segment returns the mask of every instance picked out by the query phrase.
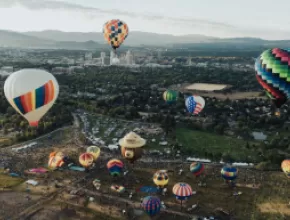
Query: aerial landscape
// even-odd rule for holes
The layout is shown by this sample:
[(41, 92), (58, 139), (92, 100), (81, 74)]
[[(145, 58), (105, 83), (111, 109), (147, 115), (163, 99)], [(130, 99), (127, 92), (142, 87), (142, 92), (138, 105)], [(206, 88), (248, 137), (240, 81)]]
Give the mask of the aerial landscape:
[[(275, 4), (269, 1), (262, 5), (246, 0), (239, 5), (227, 0), (220, 0), (218, 4), (210, 1), (168, 0), (126, 1), (121, 4), (116, 0), (100, 2), (93, 1), (47, 0), (17, 0), (0, 2), (0, 19), (7, 21), (0, 24), (0, 93), (0, 220), (151, 220), (165, 220), (290, 220), (290, 144), (290, 49), (290, 30), (287, 26), (289, 2), (281, 0), (285, 6), (277, 16), (268, 16)], [(240, 15), (241, 11), (247, 11), (248, 19)]]

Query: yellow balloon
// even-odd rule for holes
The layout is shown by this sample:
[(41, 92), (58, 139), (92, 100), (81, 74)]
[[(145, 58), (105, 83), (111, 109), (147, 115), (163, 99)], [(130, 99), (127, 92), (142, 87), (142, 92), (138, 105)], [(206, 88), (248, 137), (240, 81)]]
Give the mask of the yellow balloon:
[(167, 170), (160, 170), (156, 172), (153, 177), (153, 181), (155, 184), (156, 185), (160, 187), (163, 187), (167, 185), (169, 181), (169, 177), (166, 171)]
[(94, 160), (97, 160), (100, 155), (100, 151), (101, 152), (99, 147), (95, 146), (91, 146), (87, 148), (86, 152), (92, 154), (94, 158)]

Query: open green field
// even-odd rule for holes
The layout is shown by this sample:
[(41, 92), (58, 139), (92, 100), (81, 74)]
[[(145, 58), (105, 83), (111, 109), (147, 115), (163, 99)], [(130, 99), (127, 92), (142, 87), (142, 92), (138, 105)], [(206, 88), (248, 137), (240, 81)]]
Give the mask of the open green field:
[(208, 156), (217, 155), (221, 156), (222, 153), (227, 153), (237, 162), (244, 162), (248, 160), (252, 160), (258, 157), (257, 153), (246, 148), (246, 141), (239, 139), (231, 137), (218, 135), (217, 134), (199, 131), (196, 131), (183, 128), (178, 128), (176, 131), (176, 135), (179, 142), (182, 143), (185, 148), (192, 150), (196, 156), (204, 156), (204, 157)]

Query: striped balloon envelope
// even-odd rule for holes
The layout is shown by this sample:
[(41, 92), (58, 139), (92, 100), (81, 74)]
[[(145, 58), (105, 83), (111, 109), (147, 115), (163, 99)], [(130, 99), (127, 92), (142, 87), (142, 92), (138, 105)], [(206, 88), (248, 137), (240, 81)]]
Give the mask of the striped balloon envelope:
[(285, 159), (281, 164), (281, 168), (284, 173), (285, 173), (288, 178), (290, 178), (290, 159)]
[(202, 175), (201, 174), (204, 170), (204, 164), (203, 164), (199, 162), (193, 162), (190, 166), (190, 172), (194, 174), (193, 175), (198, 176)]
[(142, 207), (143, 209), (148, 215), (153, 216), (159, 213), (161, 209), (161, 202), (159, 198), (157, 197), (152, 196), (148, 196), (144, 198), (142, 202)]
[(169, 181), (169, 177), (166, 171), (167, 170), (160, 170), (156, 172), (153, 176), (153, 181), (155, 184), (156, 185), (160, 187), (163, 187), (167, 185)]
[(222, 177), (226, 180), (228, 180), (232, 181), (236, 179), (238, 174), (238, 169), (234, 167), (228, 166), (226, 166), (221, 169), (221, 173)]
[(25, 69), (12, 73), (6, 80), (4, 86), (4, 91), (6, 98), (13, 108), (20, 114), (29, 122), (30, 126), (37, 126), (39, 121), (53, 105), (58, 96), (59, 90), (59, 86), (54, 76), (48, 72), (38, 69)]
[(110, 159), (112, 160), (108, 161), (107, 166), (107, 168), (112, 176), (119, 176), (121, 173), (123, 169), (124, 165), (122, 161), (117, 159)]
[(82, 166), (86, 168), (87, 168), (93, 165), (94, 159), (93, 155), (89, 153), (84, 153), (79, 156), (79, 161)]
[(198, 96), (194, 96), (196, 95), (188, 97), (187, 96), (185, 103), (187, 109), (190, 114), (192, 114), (196, 115), (200, 113), (203, 109), (205, 106), (205, 101), (202, 97)]
[(171, 104), (176, 102), (178, 98), (178, 92), (172, 90), (168, 90), (164, 92), (163, 95), (163, 99), (164, 99), (166, 103)]
[(49, 157), (48, 168), (53, 170), (63, 166), (65, 164), (64, 160), (65, 156), (62, 152), (52, 152)]
[(256, 78), (258, 82), (263, 88), (267, 92), (267, 96), (270, 98), (277, 108), (279, 108), (289, 99), (290, 95), (290, 83), (289, 85), (290, 77), (290, 49), (285, 49), (276, 48), (272, 49), (265, 50), (256, 60), (255, 65)]
[(190, 185), (186, 183), (180, 182), (181, 183), (176, 183), (173, 187), (172, 191), (174, 195), (175, 195), (177, 200), (183, 201), (188, 199), (188, 198), (192, 196), (193, 192), (191, 187)]

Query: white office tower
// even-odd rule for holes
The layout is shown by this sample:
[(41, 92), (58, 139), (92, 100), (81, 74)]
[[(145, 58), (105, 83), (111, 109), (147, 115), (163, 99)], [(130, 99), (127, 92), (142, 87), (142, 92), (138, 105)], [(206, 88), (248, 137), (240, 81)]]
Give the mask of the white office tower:
[(192, 66), (192, 62), (191, 57), (188, 57), (188, 65), (191, 66)]
[(110, 64), (112, 65), (113, 64), (113, 60), (116, 56), (117, 55), (113, 52), (115, 51), (111, 51), (110, 56)]
[(162, 53), (162, 52), (163, 51), (159, 50), (158, 49), (157, 54), (158, 59), (161, 59)]
[(134, 60), (133, 55), (129, 49), (126, 54), (126, 64), (129, 65), (133, 65), (134, 64)]
[(85, 56), (85, 60), (87, 60), (91, 61), (93, 56), (94, 55), (90, 52), (88, 53), (86, 53)]
[(101, 52), (101, 65), (105, 65), (106, 52), (105, 54), (105, 52)]

